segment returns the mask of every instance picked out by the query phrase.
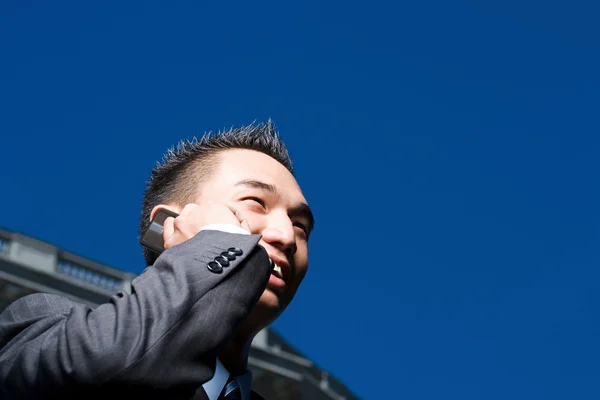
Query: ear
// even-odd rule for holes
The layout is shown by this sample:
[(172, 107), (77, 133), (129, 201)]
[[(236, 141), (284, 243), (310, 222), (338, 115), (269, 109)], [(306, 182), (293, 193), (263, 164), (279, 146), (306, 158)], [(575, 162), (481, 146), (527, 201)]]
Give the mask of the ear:
[(150, 217), (150, 221), (153, 219), (158, 209), (163, 208), (169, 210), (178, 214), (180, 214), (182, 209), (180, 207), (173, 203), (168, 203), (170, 204), (161, 204), (154, 207), (151, 212)]

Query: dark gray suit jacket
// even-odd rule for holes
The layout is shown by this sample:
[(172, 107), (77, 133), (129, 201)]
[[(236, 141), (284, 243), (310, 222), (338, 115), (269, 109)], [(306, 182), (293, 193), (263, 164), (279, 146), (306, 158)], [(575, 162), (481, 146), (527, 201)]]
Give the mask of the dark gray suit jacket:
[[(201, 385), (211, 379), (214, 373), (218, 351), (253, 307), (266, 287), (271, 272), (267, 253), (258, 243), (260, 236), (232, 234), (216, 231), (202, 231), (187, 242), (165, 251), (154, 264), (133, 281), (131, 294), (120, 293), (95, 309), (59, 296), (48, 294), (34, 294), (18, 299), (0, 315), (0, 399), (80, 398), (102, 396), (117, 398), (149, 396), (168, 399), (207, 399)], [(210, 271), (206, 265), (222, 252), (233, 246), (244, 252), (219, 273)]]

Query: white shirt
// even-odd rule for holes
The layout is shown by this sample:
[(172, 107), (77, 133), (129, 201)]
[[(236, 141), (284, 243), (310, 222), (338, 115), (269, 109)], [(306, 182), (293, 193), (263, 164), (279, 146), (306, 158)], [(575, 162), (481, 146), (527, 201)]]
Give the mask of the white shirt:
[[(207, 395), (210, 400), (217, 400), (224, 388), (229, 378), (230, 374), (218, 358), (216, 364), (215, 373), (211, 379), (202, 385)], [(245, 374), (234, 377), (240, 388), (242, 396), (242, 400), (250, 400), (251, 392), (252, 373), (248, 370)], [(250, 233), (244, 229), (235, 225), (225, 224), (210, 224), (203, 227), (201, 230), (216, 230), (230, 233), (243, 234), (249, 235)]]

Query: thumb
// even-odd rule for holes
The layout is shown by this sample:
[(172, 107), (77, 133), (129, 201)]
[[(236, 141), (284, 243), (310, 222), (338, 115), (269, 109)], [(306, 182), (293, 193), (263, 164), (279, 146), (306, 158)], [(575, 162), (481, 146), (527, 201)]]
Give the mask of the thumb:
[(251, 229), (249, 225), (247, 220), (243, 219), (240, 224), (242, 228), (250, 233), (251, 233)]
[(251, 229), (248, 222), (243, 215), (237, 208), (235, 211), (235, 215), (239, 222), (240, 222), (240, 226), (245, 230), (251, 233)]

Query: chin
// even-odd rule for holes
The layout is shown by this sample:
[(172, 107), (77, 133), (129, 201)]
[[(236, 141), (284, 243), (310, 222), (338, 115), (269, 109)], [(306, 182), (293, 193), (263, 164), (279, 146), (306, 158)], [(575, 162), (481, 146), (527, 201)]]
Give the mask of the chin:
[(259, 319), (263, 322), (261, 325), (267, 326), (275, 320), (281, 313), (285, 308), (279, 294), (272, 291), (270, 289), (266, 289), (261, 296), (259, 300), (254, 308), (253, 313), (257, 319)]

